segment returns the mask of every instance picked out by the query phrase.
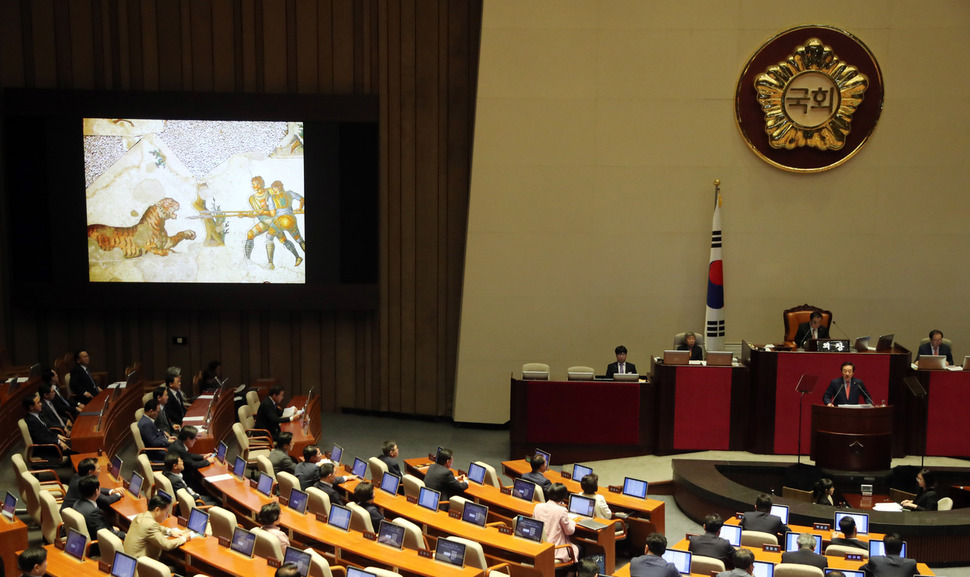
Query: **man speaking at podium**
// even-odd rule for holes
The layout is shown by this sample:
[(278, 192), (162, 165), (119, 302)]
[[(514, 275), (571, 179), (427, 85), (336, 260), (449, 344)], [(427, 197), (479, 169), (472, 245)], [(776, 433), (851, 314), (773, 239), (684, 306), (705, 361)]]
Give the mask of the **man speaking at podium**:
[(859, 404), (860, 398), (864, 403), (867, 396), (864, 385), (862, 381), (853, 377), (854, 373), (854, 365), (851, 361), (847, 361), (841, 364), (842, 378), (837, 378), (832, 380), (829, 385), (823, 396), (823, 403), (829, 406), (837, 406), (847, 404)]

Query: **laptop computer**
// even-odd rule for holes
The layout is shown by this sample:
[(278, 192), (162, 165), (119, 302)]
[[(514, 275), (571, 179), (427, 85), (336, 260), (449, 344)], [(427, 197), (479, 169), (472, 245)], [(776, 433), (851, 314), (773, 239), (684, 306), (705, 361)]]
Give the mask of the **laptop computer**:
[(536, 484), (525, 479), (517, 478), (513, 480), (512, 495), (530, 502), (534, 500)]
[(894, 339), (894, 334), (889, 334), (880, 336), (877, 342), (876, 349), (877, 352), (884, 352), (891, 351)]
[(378, 577), (372, 572), (366, 571), (349, 565), (347, 567), (347, 577)]
[(845, 569), (829, 568), (825, 568), (825, 575), (829, 575), (830, 573), (835, 571), (839, 571), (846, 577), (865, 577), (865, 573), (862, 571), (849, 570)]
[(918, 360), (919, 370), (946, 370), (946, 355), (921, 355)]
[(160, 489), (156, 490), (156, 494), (160, 496), (164, 499), (170, 504), (176, 503), (174, 497), (165, 491)]
[(468, 479), (478, 484), (484, 484), (485, 477), (486, 471), (485, 467), (475, 462), (470, 462), (468, 470)]
[(111, 571), (110, 573), (112, 577), (134, 577), (135, 571), (137, 564), (137, 559), (118, 550), (115, 554), (111, 567)]
[(580, 518), (576, 519), (576, 524), (593, 530), (598, 530), (605, 527), (603, 524), (593, 520), (595, 508), (595, 499), (581, 495), (571, 493), (569, 497), (568, 508), (570, 514), (579, 516)]
[(392, 495), (396, 495), (402, 478), (394, 474), (388, 472), (383, 474), (381, 479), (380, 488), (384, 491)]
[(773, 577), (775, 564), (770, 562), (754, 561), (753, 564), (753, 573), (754, 577)]
[(233, 476), (240, 480), (244, 480), (247, 463), (246, 460), (239, 456), (238, 455), (235, 459), (233, 467), (231, 472)]
[[(785, 552), (791, 552), (796, 551), (800, 548), (797, 542), (800, 533), (791, 532), (787, 532), (785, 540)], [(821, 549), (822, 541), (819, 536), (815, 536), (815, 546), (813, 550), (817, 554), (821, 554)]]
[(522, 370), (522, 380), (549, 380), (549, 373), (546, 371)]
[(131, 477), (129, 481), (128, 487), (128, 491), (136, 498), (140, 498), (140, 493), (143, 482), (144, 481), (141, 475), (137, 472), (132, 472)]
[(732, 366), (733, 362), (733, 352), (729, 351), (708, 351), (706, 358), (706, 366)]
[[(869, 554), (870, 558), (877, 556), (886, 556), (884, 541), (880, 539), (880, 540), (873, 539), (869, 541)], [(899, 556), (903, 558), (907, 558), (907, 544), (904, 540)]]
[(308, 493), (294, 487), (291, 490), (288, 500), (288, 507), (302, 515), (305, 514), (308, 500)]
[(109, 459), (108, 473), (114, 480), (118, 482), (122, 482), (121, 473), (123, 461), (117, 454)]
[(187, 528), (193, 535), (193, 537), (205, 537), (209, 518), (209, 514), (198, 508), (194, 508), (191, 512), (187, 521)]
[(367, 469), (367, 463), (358, 457), (355, 457), (353, 466), (352, 467), (352, 473), (358, 478), (363, 480), (365, 476)]
[(403, 544), (405, 535), (405, 528), (388, 521), (383, 518), (380, 523), (379, 530), (377, 534), (377, 542), (394, 548), (399, 550), (403, 548)]
[(301, 576), (302, 577), (306, 577), (308, 574), (311, 561), (311, 556), (308, 552), (289, 546), (285, 550), (284, 555), (283, 564), (294, 563), (297, 567)]
[(335, 464), (335, 466), (340, 464), (340, 460), (342, 456), (343, 448), (335, 443), (331, 450), (330, 456), (330, 460)]
[(648, 482), (641, 480), (628, 477), (625, 477), (622, 492), (623, 495), (642, 499), (646, 499), (648, 488)]
[(65, 543), (65, 547), (64, 552), (79, 561), (83, 561), (88, 539), (87, 537), (75, 529), (69, 527)]
[(2, 516), (13, 523), (15, 515), (17, 501), (17, 497), (8, 490), (5, 495), (2, 510)]
[(464, 566), (465, 544), (450, 540), (446, 538), (440, 538), (437, 542), (434, 559), (440, 562), (459, 567)]
[(785, 505), (772, 505), (770, 512), (770, 514), (779, 517), (783, 523), (787, 525), (789, 516), (789, 507)]
[(639, 373), (614, 373), (612, 377), (614, 381), (623, 382), (630, 382), (639, 381)]
[(467, 501), (464, 506), (462, 512), (461, 520), (476, 525), (480, 527), (484, 527), (487, 521), (488, 507), (471, 501)]
[(719, 536), (729, 541), (732, 546), (736, 547), (740, 547), (741, 541), (742, 528), (738, 525), (729, 525), (725, 524), (720, 528)]
[(869, 349), (870, 336), (866, 336), (862, 337), (858, 337), (855, 341), (853, 347), (857, 352), (867, 352)]
[(679, 350), (664, 350), (663, 364), (668, 365), (688, 365), (690, 358), (690, 351), (686, 350), (681, 351)]
[(836, 512), (834, 519), (833, 528), (839, 527), (842, 519), (847, 516), (851, 517), (855, 520), (857, 533), (861, 535), (868, 534), (868, 514), (862, 513), (858, 513)]
[(272, 495), (272, 491), (274, 483), (274, 479), (270, 475), (261, 472), (258, 480), (257, 487), (257, 491), (266, 496), (269, 497)]
[(542, 456), (546, 463), (547, 467), (551, 465), (551, 453), (537, 448), (535, 451), (535, 456)]
[(348, 531), (350, 524), (352, 514), (349, 508), (336, 504), (332, 504), (328, 518), (327, 523), (344, 531)]
[(248, 530), (237, 526), (234, 530), (230, 545), (230, 549), (249, 558), (253, 557), (256, 539), (255, 534)]
[(221, 464), (225, 464), (226, 455), (228, 448), (227, 444), (221, 440), (217, 447), (216, 455), (215, 455), (217, 459)]
[(691, 558), (692, 554), (690, 552), (671, 549), (667, 549), (662, 556), (664, 560), (675, 565), (679, 573), (684, 574), (690, 574)]
[(542, 521), (520, 515), (516, 519), (513, 534), (518, 537), (536, 542), (541, 542), (544, 525)]
[(582, 480), (585, 476), (593, 473), (593, 469), (589, 467), (579, 464), (574, 464), (572, 474), (572, 479), (578, 482)]
[(418, 505), (437, 512), (441, 498), (441, 492), (425, 487), (421, 487), (418, 496)]

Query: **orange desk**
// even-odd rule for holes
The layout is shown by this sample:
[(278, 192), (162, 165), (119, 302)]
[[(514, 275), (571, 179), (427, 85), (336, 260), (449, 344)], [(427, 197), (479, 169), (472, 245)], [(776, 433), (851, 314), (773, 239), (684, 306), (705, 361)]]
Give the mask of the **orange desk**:
[(198, 454), (206, 454), (215, 451), (219, 441), (229, 435), (232, 425), (236, 421), (236, 417), (232, 389), (223, 389), (218, 399), (213, 402), (213, 395), (206, 395), (198, 397), (187, 410), (182, 422), (183, 426), (191, 425), (200, 429), (197, 439), (192, 451)]
[(0, 553), (6, 573), (13, 575), (19, 574), (17, 567), (17, 560), (18, 552), (22, 551), (28, 547), (28, 540), (27, 527), (25, 523), (15, 516), (12, 522), (5, 519), (0, 519)]
[(186, 574), (191, 575), (201, 573), (207, 575), (231, 575), (235, 577), (274, 577), (277, 568), (269, 566), (266, 559), (258, 557), (248, 558), (225, 547), (219, 546), (217, 538), (216, 537), (195, 538), (180, 547), (185, 556)]
[[(115, 454), (131, 435), (129, 426), (134, 420), (134, 414), (141, 405), (143, 390), (142, 381), (130, 384), (122, 389), (105, 388), (93, 399), (88, 402), (75, 421), (71, 434), (71, 448), (80, 453), (95, 452), (102, 448), (107, 455)], [(99, 415), (103, 408), (104, 412), (99, 424)], [(105, 403), (109, 404), (105, 410)]]
[[(832, 537), (841, 535), (841, 531), (837, 530), (833, 530), (823, 531), (812, 528), (814, 527), (789, 524), (789, 528), (794, 532), (799, 533), (810, 533), (821, 539), (822, 539), (823, 547), (830, 543)], [(869, 532), (871, 533), (856, 535), (860, 541), (867, 542), (871, 539), (881, 540), (885, 538), (885, 534), (881, 533)], [(724, 522), (724, 524), (736, 525), (740, 525), (741, 521), (737, 517), (733, 516)]]
[[(281, 432), (290, 432), (293, 436), (293, 443), (290, 453), (295, 459), (302, 458), (304, 447), (312, 445), (316, 445), (322, 434), (321, 399), (320, 395), (315, 395), (309, 403), (305, 417), (309, 417), (306, 427), (303, 419), (290, 423), (280, 424)], [(293, 397), (288, 405), (301, 408), (306, 404), (306, 396)]]
[[(78, 561), (64, 552), (55, 548), (51, 543), (43, 547), (48, 551), (47, 560), (47, 575), (54, 577), (105, 577), (106, 573), (101, 573), (98, 568), (98, 562), (86, 558), (82, 561)], [(15, 562), (12, 567), (6, 570), (12, 575), (16, 575), (20, 573)]]

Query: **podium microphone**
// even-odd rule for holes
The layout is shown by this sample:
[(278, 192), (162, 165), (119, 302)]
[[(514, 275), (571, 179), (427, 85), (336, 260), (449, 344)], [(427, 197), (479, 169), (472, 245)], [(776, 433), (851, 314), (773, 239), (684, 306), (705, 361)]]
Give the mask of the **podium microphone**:
[(835, 326), (839, 331), (843, 333), (843, 336), (847, 339), (851, 341), (852, 340), (845, 331), (841, 329), (841, 327), (834, 322), (834, 319), (831, 320), (831, 325)]
[(875, 406), (875, 405), (867, 391), (863, 383), (860, 380), (859, 385), (860, 390), (864, 396), (868, 401), (870, 405)]

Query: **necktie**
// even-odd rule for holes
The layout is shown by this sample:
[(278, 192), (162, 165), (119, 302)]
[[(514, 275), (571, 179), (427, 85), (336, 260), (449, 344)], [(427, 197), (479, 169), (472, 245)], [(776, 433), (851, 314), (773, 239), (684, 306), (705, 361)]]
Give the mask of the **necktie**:
[(938, 349), (937, 347), (933, 347), (933, 355), (939, 355)]
[(60, 424), (62, 428), (65, 427), (65, 423), (56, 410), (53, 405), (50, 401), (45, 399), (44, 400), (48, 407), (55, 416)]
[(625, 371), (625, 364), (621, 363), (618, 368), (618, 372), (622, 375)]
[(851, 381), (846, 381), (845, 386), (845, 391), (846, 401), (851, 403), (851, 399), (849, 397), (850, 385)]

